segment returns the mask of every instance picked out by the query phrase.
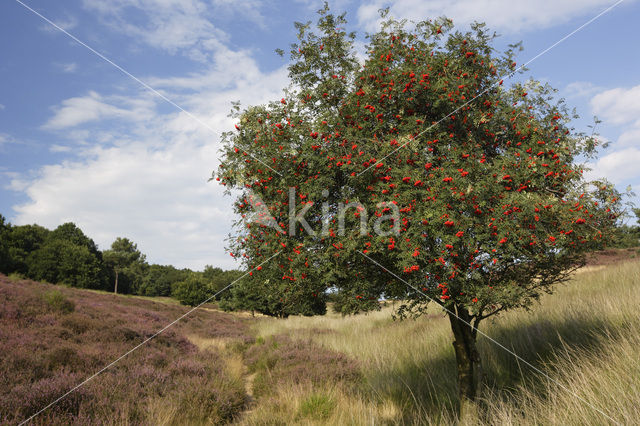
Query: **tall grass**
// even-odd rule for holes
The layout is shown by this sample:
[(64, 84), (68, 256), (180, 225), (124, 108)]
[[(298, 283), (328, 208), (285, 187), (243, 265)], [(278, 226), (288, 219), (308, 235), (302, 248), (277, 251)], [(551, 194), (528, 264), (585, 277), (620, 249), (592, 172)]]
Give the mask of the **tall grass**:
[[(640, 262), (628, 262), (577, 274), (572, 281), (557, 288), (555, 294), (544, 296), (531, 312), (519, 311), (510, 312), (481, 325), (481, 331), (526, 361), (521, 361), (486, 337), (480, 336), (479, 343), (486, 380), (482, 402), (483, 424), (605, 424), (617, 422), (629, 424), (640, 418), (640, 355), (635, 349), (640, 341)], [(430, 315), (416, 320), (391, 321), (391, 307), (366, 315), (342, 318), (333, 314), (316, 318), (293, 317), (286, 320), (262, 319), (254, 324), (256, 333), (263, 337), (276, 334), (287, 334), (298, 339), (310, 339), (326, 348), (345, 353), (360, 361), (364, 380), (358, 391), (335, 388), (309, 388), (305, 391), (276, 388), (269, 404), (259, 404), (243, 421), (251, 424), (288, 423), (296, 419), (292, 416), (312, 395), (323, 392), (336, 408), (313, 422), (332, 424), (449, 424), (455, 422), (456, 400), (455, 362), (448, 320), (434, 309)], [(274, 410), (286, 398), (290, 410)], [(527, 363), (544, 373), (534, 371)]]

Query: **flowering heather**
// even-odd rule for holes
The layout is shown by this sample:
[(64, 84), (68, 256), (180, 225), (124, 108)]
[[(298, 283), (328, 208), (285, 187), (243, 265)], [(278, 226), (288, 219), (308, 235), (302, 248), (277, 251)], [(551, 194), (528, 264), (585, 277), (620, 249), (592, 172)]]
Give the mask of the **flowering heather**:
[[(0, 424), (13, 424), (29, 417), (184, 313), (187, 308), (144, 300), (60, 287), (28, 281), (13, 282), (0, 274), (0, 380)], [(223, 358), (213, 348), (201, 351), (184, 336), (223, 337), (249, 343), (245, 322), (226, 314), (203, 310), (198, 310), (120, 361), (114, 366), (72, 393), (34, 419), (35, 424), (56, 424), (153, 423), (150, 417), (159, 400), (162, 406), (171, 406), (176, 417), (167, 420), (194, 423), (221, 423), (231, 421), (245, 407), (246, 397), (243, 383), (228, 373)]]

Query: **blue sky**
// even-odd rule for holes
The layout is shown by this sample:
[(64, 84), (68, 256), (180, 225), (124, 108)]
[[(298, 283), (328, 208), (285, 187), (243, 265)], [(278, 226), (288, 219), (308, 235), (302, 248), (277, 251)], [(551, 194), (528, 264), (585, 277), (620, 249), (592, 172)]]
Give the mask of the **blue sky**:
[[(176, 108), (49, 24), (15, 0), (0, 2), (0, 212), (15, 224), (37, 223), (52, 228), (66, 221), (74, 221), (105, 250), (118, 235), (133, 239), (151, 262), (201, 269), (206, 263), (231, 268), (234, 261), (223, 251), (232, 220), (231, 199), (223, 195), (221, 187), (206, 181), (217, 164), (219, 134), (233, 126), (227, 115), (234, 100), (250, 105), (280, 98), (287, 81), (286, 61), (273, 52), (296, 40), (292, 22), (312, 20), (323, 2), (302, 0), (286, 2), (215, 0), (70, 0), (63, 2), (27, 0), (23, 2), (164, 95), (190, 114)], [(628, 184), (640, 190), (640, 32), (640, 1), (626, 0), (529, 65), (527, 74), (550, 83), (583, 118), (574, 124), (583, 131), (596, 114), (603, 122), (597, 130), (611, 145), (593, 165), (592, 176), (606, 176), (623, 190)], [(501, 35), (497, 47), (522, 40), (525, 48), (518, 61), (526, 62), (616, 2), (609, 0), (456, 0), (413, 0), (360, 2), (341, 0), (329, 3), (334, 11), (346, 11), (351, 31), (376, 31), (378, 8), (389, 5), (392, 16), (417, 20), (447, 14), (462, 28), (473, 20), (484, 21)]]

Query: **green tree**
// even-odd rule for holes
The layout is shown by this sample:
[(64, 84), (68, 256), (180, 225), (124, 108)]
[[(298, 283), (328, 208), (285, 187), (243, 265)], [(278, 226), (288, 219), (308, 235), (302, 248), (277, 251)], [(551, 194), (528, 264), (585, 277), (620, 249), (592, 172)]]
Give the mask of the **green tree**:
[(12, 226), (8, 235), (8, 244), (9, 258), (11, 262), (10, 271), (20, 273), (26, 275), (29, 269), (28, 260), (29, 255), (40, 247), (44, 242), (48, 235), (51, 231), (39, 225), (34, 224), (32, 225)]
[(633, 245), (637, 247), (640, 243), (640, 208), (633, 208), (632, 210), (634, 214), (636, 220), (636, 224), (631, 226), (631, 234), (633, 235), (635, 244)]
[(187, 269), (180, 270), (170, 265), (159, 265), (155, 264), (149, 266), (138, 290), (138, 294), (148, 296), (170, 296), (172, 287), (174, 283), (184, 280), (193, 272)]
[[(206, 265), (202, 273), (202, 275), (213, 291), (217, 293), (239, 278), (244, 272), (237, 270), (223, 270), (218, 267), (214, 267), (210, 265)], [(218, 300), (224, 299), (230, 297), (230, 292), (223, 292), (218, 296)]]
[(0, 272), (8, 275), (11, 271), (12, 261), (9, 252), (10, 246), (11, 224), (6, 221), (5, 217), (0, 214)]
[(103, 251), (103, 258), (105, 262), (114, 274), (114, 293), (118, 293), (119, 279), (123, 276), (127, 281), (128, 287), (125, 292), (134, 292), (134, 288), (139, 284), (142, 279), (146, 265), (146, 256), (139, 251), (136, 244), (126, 238), (118, 237), (112, 244), (110, 250)]
[(291, 315), (302, 315), (309, 316), (326, 314), (326, 295), (323, 291), (309, 293), (308, 289), (279, 279), (274, 280), (264, 279), (262, 280), (242, 280), (237, 282), (230, 289), (231, 297), (221, 300), (220, 307), (224, 310), (241, 310), (260, 313), (280, 318), (286, 318)]
[[(30, 278), (47, 281), (53, 283), (61, 283), (75, 287), (88, 288), (104, 288), (106, 281), (106, 273), (101, 255), (92, 239), (88, 237), (74, 223), (66, 223), (51, 231), (47, 231), (43, 242), (37, 245), (32, 243), (30, 247), (38, 247), (34, 250), (30, 250), (26, 260), (28, 268), (27, 273)], [(39, 230), (31, 227), (30, 231), (21, 235), (33, 235), (33, 230)], [(29, 241), (28, 237), (22, 241)]]
[(617, 248), (625, 248), (638, 247), (640, 240), (639, 242), (638, 228), (635, 226), (625, 224), (621, 224), (616, 227), (614, 234), (612, 238), (611, 246)]
[(292, 83), (282, 100), (241, 109), (237, 104), (231, 114), (237, 119), (237, 130), (223, 134), (223, 160), (215, 177), (236, 194), (237, 228), (229, 249), (251, 269), (265, 263), (247, 282), (260, 292), (281, 292), (288, 288), (308, 298), (329, 288), (353, 298), (348, 310), (375, 308), (380, 297), (402, 299), (398, 316), (422, 315), (431, 300), (447, 311), (454, 338), (461, 412), (477, 397), (482, 360), (475, 344), (480, 322), (509, 309), (528, 306), (584, 262), (586, 252), (600, 247), (610, 238), (620, 209), (619, 194), (606, 182), (585, 183), (580, 160), (595, 155), (596, 139), (570, 128), (572, 116), (550, 87), (534, 81), (504, 85), (500, 78), (515, 71), (515, 47), (498, 54), (491, 44), (495, 36), (478, 23), (467, 33), (456, 32), (447, 18), (421, 22), (408, 29), (402, 23), (385, 18), (380, 31), (370, 35), (364, 65), (359, 65), (353, 46), (354, 35), (345, 33), (345, 16), (333, 16), (325, 7), (315, 29), (309, 24), (296, 24), (299, 42), (292, 44), (289, 74)]
[(182, 304), (192, 306), (197, 306), (209, 298), (214, 294), (207, 282), (200, 274), (193, 273), (183, 281), (175, 283), (172, 287), (172, 297), (180, 301)]
[(51, 238), (35, 251), (28, 256), (28, 276), (36, 280), (68, 285), (73, 287), (103, 289), (106, 281), (104, 266), (100, 259), (85, 246), (76, 244), (66, 240)]
[(92, 239), (85, 235), (83, 231), (78, 226), (71, 222), (67, 222), (59, 226), (48, 234), (48, 238), (58, 240), (63, 240), (78, 246), (85, 246), (93, 255), (99, 256), (100, 252)]
[[(640, 227), (636, 224), (627, 224), (620, 220), (614, 231), (611, 244), (612, 247), (621, 248), (626, 248), (637, 247), (640, 243)], [(636, 223), (640, 224), (640, 208), (633, 208), (632, 210), (636, 219)], [(629, 217), (627, 214), (625, 218)]]
[(224, 272), (221, 268), (217, 267), (213, 267), (212, 265), (205, 265), (205, 267), (202, 273), (202, 275), (205, 279), (212, 280), (216, 279), (216, 278), (224, 273)]
[(254, 316), (256, 311), (268, 315), (276, 316), (275, 315), (269, 305), (268, 293), (262, 294), (255, 281), (249, 284), (243, 281), (239, 281), (226, 293), (230, 296), (224, 298), (219, 302), (219, 306), (222, 310), (229, 311), (250, 311)]

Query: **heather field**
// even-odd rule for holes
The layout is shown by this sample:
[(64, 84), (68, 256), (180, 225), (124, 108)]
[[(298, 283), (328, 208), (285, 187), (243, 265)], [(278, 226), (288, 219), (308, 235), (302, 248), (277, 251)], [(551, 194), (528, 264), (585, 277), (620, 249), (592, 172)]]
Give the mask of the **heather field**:
[[(199, 309), (33, 419), (34, 424), (245, 424), (249, 425), (310, 424), (455, 424), (456, 400), (455, 364), (448, 321), (434, 308), (429, 316), (400, 322), (391, 320), (392, 304), (378, 312), (347, 318), (331, 313), (321, 317), (291, 317), (286, 320), (218, 312), (212, 305)], [(640, 264), (629, 250), (623, 263), (618, 256), (601, 255), (551, 297), (546, 297), (530, 312), (511, 312), (483, 325), (484, 332), (545, 373), (536, 372), (484, 337), (480, 338), (486, 381), (478, 424), (635, 424), (640, 416), (640, 316), (637, 309), (640, 298)], [(0, 276), (0, 424), (18, 424), (189, 310), (170, 301), (122, 296), (69, 288)]]
[[(0, 421), (10, 424), (24, 420), (185, 312), (186, 308), (138, 299), (97, 293), (20, 280), (12, 281), (2, 275), (0, 279), (0, 352), (2, 356), (0, 363)], [(241, 377), (227, 365), (217, 349), (200, 350), (195, 343), (200, 339), (228, 339), (244, 344), (253, 341), (246, 333), (246, 324), (241, 319), (216, 313), (201, 311), (192, 315), (130, 355), (35, 418), (37, 424), (153, 423), (177, 421), (218, 423), (231, 420), (243, 409), (247, 399)]]
[[(255, 340), (246, 315), (221, 313), (205, 306), (186, 317), (33, 419), (34, 424), (213, 424), (229, 423), (239, 419), (242, 413), (255, 404), (254, 395), (261, 398), (276, 387), (294, 385), (321, 387), (342, 382), (358, 383), (360, 375), (357, 362), (344, 355), (321, 348), (309, 342), (294, 341), (283, 335)], [(28, 418), (186, 312), (188, 308), (177, 305), (170, 298), (158, 302), (139, 297), (119, 296), (0, 276), (0, 381), (0, 424), (15, 424)]]

